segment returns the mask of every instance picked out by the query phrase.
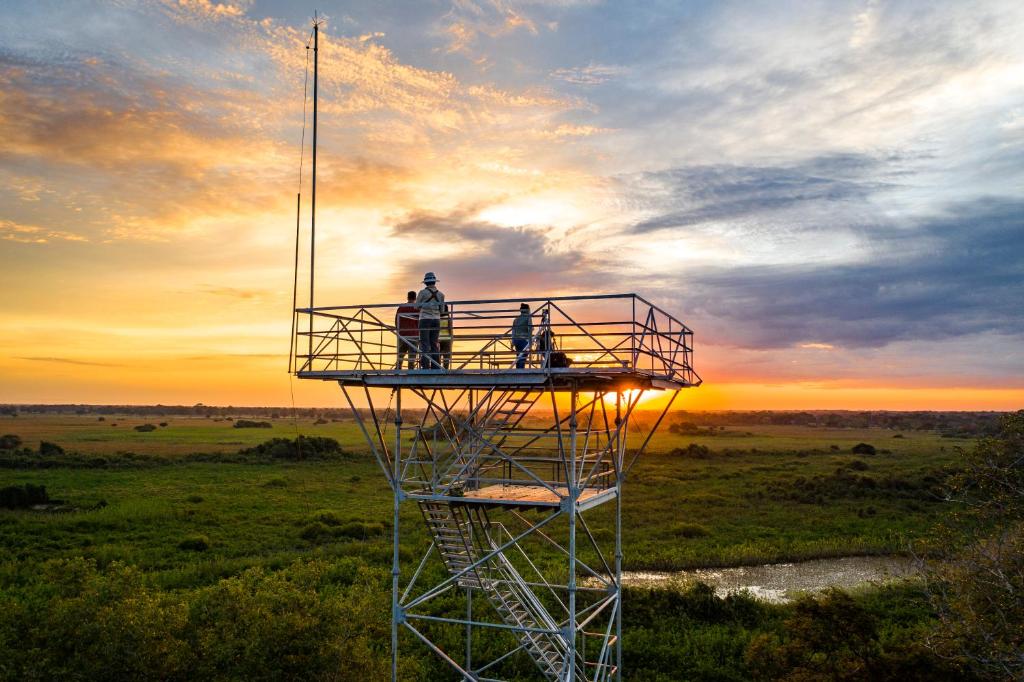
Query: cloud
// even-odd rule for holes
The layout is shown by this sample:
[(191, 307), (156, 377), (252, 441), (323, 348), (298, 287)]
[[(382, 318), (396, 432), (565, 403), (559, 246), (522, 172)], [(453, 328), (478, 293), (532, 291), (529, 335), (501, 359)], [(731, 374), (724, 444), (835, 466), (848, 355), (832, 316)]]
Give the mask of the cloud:
[(597, 64), (592, 62), (586, 66), (580, 67), (559, 68), (550, 73), (550, 77), (554, 79), (577, 85), (600, 85), (619, 76), (629, 73), (629, 69), (622, 66)]
[(445, 19), (446, 24), (444, 31), (449, 41), (445, 49), (448, 53), (460, 53), (468, 56), (482, 66), (489, 63), (488, 59), (476, 53), (475, 47), (480, 35), (496, 38), (521, 30), (533, 35), (538, 35), (537, 24), (521, 10), (502, 0), (456, 0)]
[(253, 4), (252, 0), (219, 2), (208, 0), (161, 0), (161, 3), (171, 15), (182, 21), (213, 21), (243, 17)]
[(812, 263), (793, 266), (755, 266), (729, 269), (706, 269), (691, 273), (680, 282), (681, 293), (669, 294), (705, 322), (716, 343), (753, 348), (828, 345), (847, 348), (880, 347), (900, 341), (956, 339), (971, 335), (997, 334), (1024, 338), (1024, 200), (988, 197), (952, 207), (939, 216), (877, 236), (874, 260), (823, 266)]
[(443, 214), (415, 213), (393, 226), (392, 235), (406, 239), (413, 247), (418, 243), (444, 244), (457, 254), (438, 257), (414, 258), (408, 261), (397, 279), (398, 283), (419, 281), (424, 271), (431, 270), (438, 273), (450, 298), (489, 297), (533, 293), (544, 294), (587, 286), (597, 278), (600, 268), (596, 260), (576, 250), (569, 250), (552, 240), (551, 229), (541, 226), (505, 227), (476, 218), (484, 206), (470, 206)]
[(259, 300), (268, 296), (269, 292), (265, 290), (251, 289), (242, 289), (234, 287), (207, 285), (201, 285), (200, 291), (207, 294), (235, 299), (246, 300)]
[(75, 359), (58, 357), (16, 357), (15, 359), (27, 361), (48, 363), (67, 364), (82, 366), (109, 367), (121, 367), (124, 365), (109, 363), (79, 360)]
[(661, 212), (635, 224), (631, 229), (638, 234), (711, 222), (720, 222), (755, 216), (762, 218), (776, 211), (797, 208), (805, 212), (814, 204), (836, 204), (844, 202), (862, 202), (871, 194), (890, 188), (891, 184), (880, 179), (885, 173), (883, 161), (866, 155), (846, 153), (821, 156), (790, 165), (760, 166), (690, 166), (643, 174), (633, 182), (641, 187), (661, 205)]
[(56, 230), (33, 225), (26, 225), (0, 218), (0, 239), (23, 243), (47, 243), (53, 240), (80, 242), (88, 241), (84, 236), (70, 231)]

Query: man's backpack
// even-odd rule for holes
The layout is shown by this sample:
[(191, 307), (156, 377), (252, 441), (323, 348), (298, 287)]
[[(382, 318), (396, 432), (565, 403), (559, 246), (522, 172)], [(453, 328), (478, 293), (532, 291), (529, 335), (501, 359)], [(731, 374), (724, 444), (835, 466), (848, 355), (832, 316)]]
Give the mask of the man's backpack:
[(551, 368), (567, 368), (571, 366), (572, 360), (566, 356), (565, 352), (557, 351), (550, 352), (548, 366)]

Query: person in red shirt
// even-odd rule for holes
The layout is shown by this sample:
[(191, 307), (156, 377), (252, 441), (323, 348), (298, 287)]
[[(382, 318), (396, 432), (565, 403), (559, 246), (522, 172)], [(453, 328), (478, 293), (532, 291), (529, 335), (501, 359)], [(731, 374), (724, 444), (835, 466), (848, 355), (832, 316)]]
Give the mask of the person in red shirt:
[(413, 371), (418, 354), (419, 324), (419, 310), (415, 304), (417, 293), (410, 290), (407, 294), (407, 303), (397, 308), (395, 326), (397, 333), (397, 360), (396, 369), (402, 370), (403, 356), (407, 358), (408, 369)]

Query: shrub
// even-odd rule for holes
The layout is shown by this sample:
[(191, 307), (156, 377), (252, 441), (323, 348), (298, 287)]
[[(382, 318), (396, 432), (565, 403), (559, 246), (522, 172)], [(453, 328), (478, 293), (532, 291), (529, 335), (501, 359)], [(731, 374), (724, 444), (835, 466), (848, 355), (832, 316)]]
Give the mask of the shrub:
[(671, 456), (695, 459), (706, 459), (710, 457), (711, 451), (707, 446), (701, 445), (695, 443), (691, 443), (684, 448), (675, 448), (668, 454)]
[(296, 439), (278, 438), (273, 438), (254, 447), (240, 450), (239, 454), (267, 457), (274, 459), (295, 460), (318, 459), (336, 459), (341, 458), (345, 455), (336, 439), (315, 436), (311, 437), (300, 436)]
[(275, 477), (268, 480), (262, 484), (263, 487), (270, 488), (282, 488), (287, 487), (288, 483), (285, 479), (279, 477)]
[(22, 444), (22, 440), (19, 436), (12, 434), (7, 434), (0, 437), (0, 449), (11, 450), (19, 448)]
[(710, 535), (710, 530), (703, 525), (691, 523), (676, 523), (668, 529), (670, 534), (674, 535), (681, 538), (693, 538), (702, 537)]
[(160, 422), (159, 425), (160, 427), (164, 427), (168, 426), (168, 423), (166, 422)]
[(188, 502), (193, 503), (200, 503), (204, 501), (203, 497), (197, 494), (191, 494), (186, 498)]
[(344, 522), (334, 511), (328, 510), (319, 510), (314, 514), (313, 519), (315, 522), (319, 522), (329, 526), (339, 526)]
[(39, 449), (39, 455), (46, 457), (54, 457), (63, 455), (65, 451), (61, 446), (47, 441), (41, 441)]
[(22, 486), (10, 486), (0, 489), (0, 507), (10, 509), (25, 509), (37, 504), (45, 504), (51, 501), (43, 485), (25, 484)]
[(270, 422), (262, 421), (254, 421), (242, 419), (239, 419), (233, 423), (233, 428), (272, 428), (272, 424)]
[(138, 425), (134, 427), (134, 430), (138, 432), (151, 432), (157, 430), (157, 426), (153, 424), (147, 424)]
[(765, 632), (754, 637), (746, 648), (745, 659), (754, 680), (785, 680), (794, 682), (808, 680), (840, 680), (847, 681), (963, 679), (956, 670), (927, 652), (912, 631), (896, 637), (874, 612), (845, 592), (833, 590), (820, 597), (802, 597), (794, 606), (793, 615), (784, 621), (781, 632)]
[(102, 422), (105, 421), (105, 417), (103, 416), (99, 416), (97, 420), (98, 422)]
[(876, 454), (876, 448), (869, 444), (861, 442), (855, 445), (852, 449), (853, 454), (866, 455), (872, 456)]
[(956, 513), (951, 513), (939, 528), (940, 558), (925, 572), (926, 584), (932, 602), (940, 617), (940, 623), (929, 644), (938, 654), (962, 660), (969, 669), (983, 679), (1024, 679), (1024, 584), (1024, 414), (1024, 410), (1003, 416), (998, 436), (981, 438), (972, 450), (963, 454), (965, 471), (952, 479), (951, 497), (958, 505)]
[(386, 529), (382, 523), (375, 522), (352, 521), (338, 528), (336, 532), (338, 536), (354, 539), (367, 539), (373, 537), (378, 537), (384, 535)]
[(312, 542), (322, 542), (333, 538), (333, 532), (323, 522), (315, 521), (304, 526), (298, 535), (303, 539)]
[(321, 425), (326, 424), (329, 422), (327, 420), (322, 418), (318, 418), (312, 423), (315, 425)]
[[(293, 680), (387, 679), (389, 659), (380, 652), (389, 632), (386, 592), (376, 586), (381, 576), (342, 562), (298, 562), (274, 572), (256, 567), (206, 586), (170, 591), (154, 586), (139, 569), (115, 561), (99, 571), (94, 561), (81, 558), (49, 562), (40, 567), (41, 581), (0, 590), (0, 678), (27, 680)], [(410, 657), (400, 663), (400, 679), (422, 679)]]
[(178, 543), (178, 548), (187, 551), (205, 551), (210, 548), (210, 541), (206, 536), (197, 534), (188, 536)]

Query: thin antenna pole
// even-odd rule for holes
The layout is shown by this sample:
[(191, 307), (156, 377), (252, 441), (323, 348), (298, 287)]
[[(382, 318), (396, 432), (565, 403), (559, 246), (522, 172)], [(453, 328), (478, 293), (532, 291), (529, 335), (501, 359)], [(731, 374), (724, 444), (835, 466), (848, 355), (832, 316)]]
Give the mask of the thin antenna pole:
[(318, 47), (319, 21), (315, 16), (314, 23), (314, 69), (312, 163), (311, 221), (310, 270), (310, 297), (309, 336), (308, 365), (307, 369), (312, 370), (313, 352), (313, 321), (315, 260), (315, 231), (316, 209), (317, 131), (318, 81)]
[(297, 315), (296, 311), (297, 303), (297, 289), (298, 269), (300, 245), (299, 241), (300, 237), (301, 193), (297, 193), (296, 228), (295, 255), (295, 259), (293, 275), (293, 292), (291, 338), (290, 342), (289, 365), (288, 372), (292, 372), (294, 366), (297, 370), (297, 361), (293, 362), (297, 353), (296, 342), (296, 333)]

